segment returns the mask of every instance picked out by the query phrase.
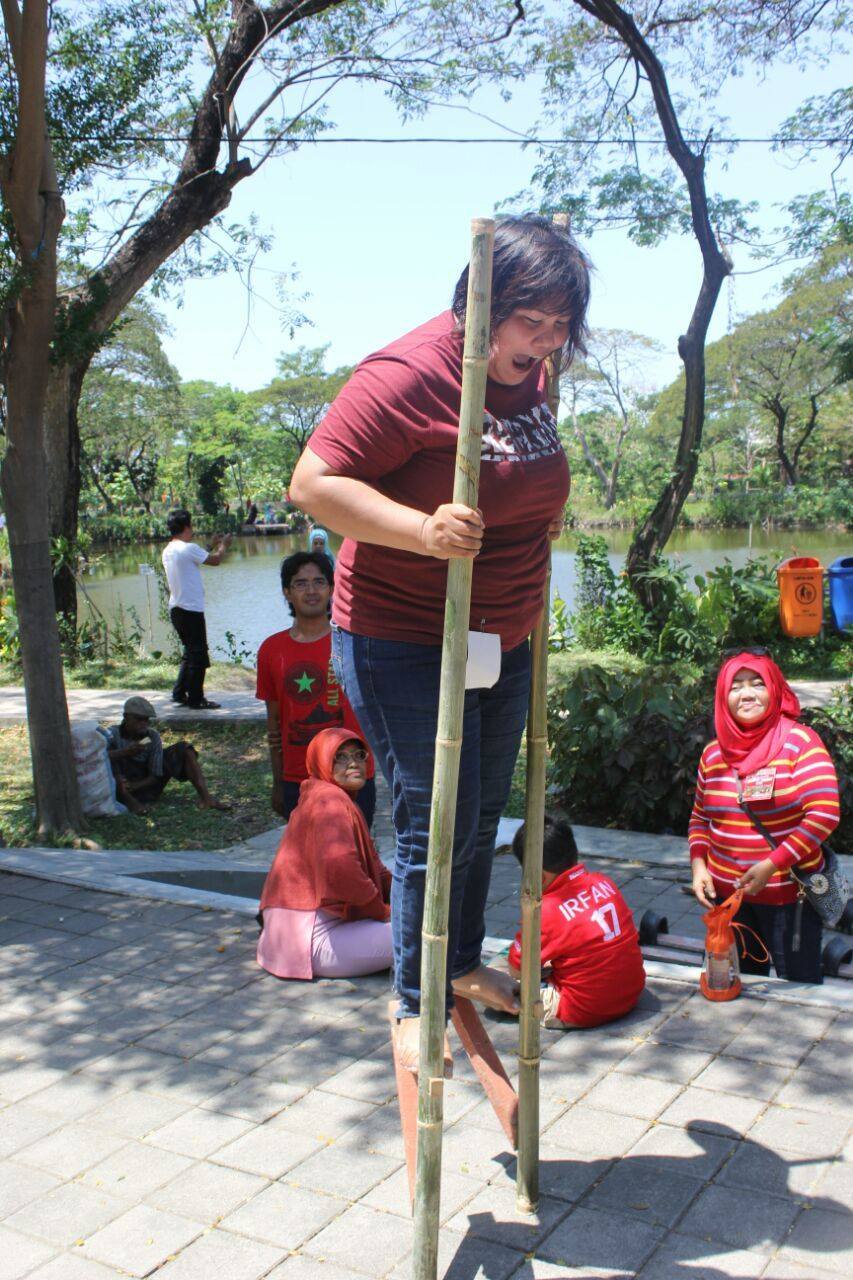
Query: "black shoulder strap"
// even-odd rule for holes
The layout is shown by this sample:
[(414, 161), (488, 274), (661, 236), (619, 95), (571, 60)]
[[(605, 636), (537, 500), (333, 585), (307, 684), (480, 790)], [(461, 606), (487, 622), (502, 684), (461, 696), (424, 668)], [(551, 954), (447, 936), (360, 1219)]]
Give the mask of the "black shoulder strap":
[(741, 778), (739, 774), (735, 771), (735, 777), (738, 800), (738, 804), (741, 809), (750, 819), (755, 827), (764, 837), (773, 849), (777, 848), (779, 843), (773, 836), (765, 825), (757, 815), (743, 799), (743, 787)]

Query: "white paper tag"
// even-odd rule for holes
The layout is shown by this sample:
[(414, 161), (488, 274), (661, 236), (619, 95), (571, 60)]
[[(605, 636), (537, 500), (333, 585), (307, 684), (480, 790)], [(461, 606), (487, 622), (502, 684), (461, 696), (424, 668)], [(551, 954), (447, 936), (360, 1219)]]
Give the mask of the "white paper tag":
[(499, 678), (501, 666), (501, 650), (500, 635), (475, 631), (468, 631), (468, 652), (466, 668), (465, 689), (487, 688), (492, 687)]

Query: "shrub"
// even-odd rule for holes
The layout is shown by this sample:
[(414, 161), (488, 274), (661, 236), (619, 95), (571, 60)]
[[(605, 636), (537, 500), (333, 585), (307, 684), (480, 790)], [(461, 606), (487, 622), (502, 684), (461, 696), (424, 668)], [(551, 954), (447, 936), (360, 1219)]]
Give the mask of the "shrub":
[(617, 577), (609, 563), (606, 542), (600, 535), (580, 537), (576, 562), (578, 589), (575, 611), (558, 628), (562, 647), (612, 648), (633, 654), (651, 662), (686, 661), (703, 668), (718, 663), (724, 650), (739, 645), (769, 647), (788, 675), (814, 674), (822, 678), (849, 675), (853, 669), (853, 644), (849, 635), (844, 637), (827, 626), (822, 636), (794, 640), (783, 635), (779, 620), (777, 579), (773, 560), (759, 557), (736, 569), (727, 559), (706, 574), (695, 574), (690, 584), (686, 570), (662, 558), (643, 577), (653, 587), (654, 611), (645, 613), (624, 575)]
[(853, 855), (853, 689), (848, 686), (839, 691), (828, 705), (821, 708), (806, 708), (802, 714), (802, 720), (819, 734), (833, 760), (838, 775), (841, 816), (840, 824), (828, 842), (836, 852)]
[[(694, 796), (697, 766), (704, 746), (713, 736), (713, 677), (682, 666), (628, 665), (608, 668), (598, 662), (561, 663), (549, 696), (550, 782), (560, 793), (560, 803), (575, 821), (632, 830), (685, 834)], [(802, 719), (819, 733), (832, 757), (838, 774), (841, 800), (841, 824), (829, 843), (839, 852), (853, 854), (853, 691), (846, 687), (825, 708), (804, 710)]]
[(0, 582), (0, 661), (17, 669), (20, 662), (20, 648), (19, 627), (14, 594), (11, 582)]
[[(80, 519), (81, 528), (94, 543), (131, 543), (166, 540), (168, 536), (165, 525), (165, 514), (153, 514), (143, 513), (131, 514), (103, 513), (93, 514), (83, 513)], [(194, 531), (204, 536), (216, 533), (237, 533), (241, 526), (241, 519), (235, 514), (221, 512), (212, 516), (198, 510), (194, 515)]]
[(701, 751), (710, 737), (708, 710), (712, 703), (708, 683), (681, 668), (648, 665), (638, 671), (612, 671), (595, 662), (566, 672), (556, 685), (549, 702), (549, 735), (551, 746), (551, 782), (561, 793), (561, 803), (575, 821), (645, 831), (686, 830)]
[(749, 492), (737, 491), (724, 491), (711, 495), (708, 504), (708, 515), (712, 523), (728, 527), (737, 527), (752, 523), (769, 523), (781, 527), (839, 524), (849, 528), (853, 525), (853, 483), (843, 479), (828, 488), (803, 484), (797, 486), (760, 489)]

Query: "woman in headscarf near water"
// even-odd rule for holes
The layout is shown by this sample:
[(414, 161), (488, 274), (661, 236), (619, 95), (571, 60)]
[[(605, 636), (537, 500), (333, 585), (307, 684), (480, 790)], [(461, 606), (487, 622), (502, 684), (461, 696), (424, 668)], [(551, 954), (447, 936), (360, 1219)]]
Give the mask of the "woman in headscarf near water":
[(318, 527), (313, 527), (310, 531), (307, 546), (308, 551), (325, 555), (330, 561), (334, 570), (336, 562), (335, 557), (330, 548), (328, 534), (325, 529)]
[[(815, 730), (798, 723), (801, 708), (795, 694), (766, 650), (749, 648), (727, 658), (718, 674), (714, 708), (716, 737), (703, 751), (689, 833), (694, 895), (708, 909), (742, 887), (746, 897), (735, 919), (756, 932), (768, 950), (778, 977), (800, 982), (821, 983), (821, 920), (808, 902), (803, 902), (799, 946), (795, 949), (795, 920), (798, 883), (789, 872), (814, 872), (823, 868), (822, 846), (839, 822), (838, 784), (833, 762)], [(743, 799), (775, 838), (775, 850), (738, 804), (738, 777)], [(741, 971), (768, 974), (770, 966), (745, 955), (741, 946)]]
[(366, 748), (357, 733), (343, 728), (330, 728), (313, 737), (306, 754), (307, 778), (301, 785), (299, 801), (290, 818), (264, 886), (260, 904), (262, 932), (257, 951), (258, 964), (280, 978), (351, 977), (388, 969), (392, 958), (389, 897), (392, 877), (382, 864), (354, 798), (366, 781)]

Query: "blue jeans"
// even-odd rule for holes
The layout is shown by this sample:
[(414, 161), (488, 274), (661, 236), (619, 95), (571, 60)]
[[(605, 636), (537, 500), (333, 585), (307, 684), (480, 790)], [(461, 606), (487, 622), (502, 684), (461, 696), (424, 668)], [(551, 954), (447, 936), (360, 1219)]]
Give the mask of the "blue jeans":
[[(391, 899), (395, 989), (400, 998), (399, 1016), (416, 1016), (420, 1013), (421, 943), (442, 647), (368, 638), (332, 628), (332, 654), (335, 671), (391, 790), (397, 843)], [(466, 691), (452, 868), (448, 934), (448, 1009), (452, 1006), (451, 980), (472, 971), (480, 964), (485, 914), (497, 826), (507, 800), (527, 713), (529, 688), (529, 646), (526, 642), (503, 655), (500, 678), (492, 688)]]

